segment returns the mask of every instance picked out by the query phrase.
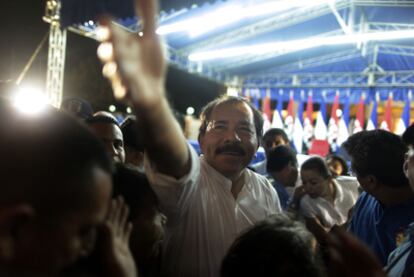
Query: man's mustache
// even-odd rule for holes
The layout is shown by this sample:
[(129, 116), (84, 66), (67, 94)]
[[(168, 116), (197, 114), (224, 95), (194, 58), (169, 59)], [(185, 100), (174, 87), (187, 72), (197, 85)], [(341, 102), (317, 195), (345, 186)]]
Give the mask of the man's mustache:
[(233, 144), (229, 144), (220, 147), (216, 149), (216, 153), (218, 154), (225, 153), (234, 153), (242, 155), (246, 155), (244, 154), (246, 153), (243, 148), (238, 145)]

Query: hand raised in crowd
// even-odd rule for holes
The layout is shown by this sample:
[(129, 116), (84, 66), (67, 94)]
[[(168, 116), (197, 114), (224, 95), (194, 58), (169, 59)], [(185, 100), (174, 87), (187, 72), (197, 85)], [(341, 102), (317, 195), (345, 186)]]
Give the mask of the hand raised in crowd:
[(369, 249), (350, 234), (340, 228), (334, 226), (328, 236), (327, 244), (330, 258), (328, 266), (328, 272), (329, 276), (342, 277), (386, 277), (386, 276), (379, 261)]
[(127, 221), (129, 210), (122, 197), (119, 197), (114, 200), (112, 200), (108, 212), (107, 219), (102, 229), (101, 247), (100, 251), (101, 255), (102, 266), (106, 267), (102, 269), (102, 273), (106, 276), (129, 277), (137, 277), (137, 269), (131, 252), (129, 248), (129, 240), (132, 229), (132, 224)]
[(107, 19), (101, 21), (102, 28), (100, 33), (102, 42), (98, 49), (98, 55), (104, 64), (103, 73), (111, 81), (116, 98), (131, 100), (133, 104), (149, 108), (164, 95), (164, 89), (166, 65), (165, 56), (162, 42), (156, 32), (156, 17), (158, 9), (157, 1), (153, 0), (135, 0), (136, 13), (141, 22), (142, 30), (142, 37), (135, 33), (128, 32)]

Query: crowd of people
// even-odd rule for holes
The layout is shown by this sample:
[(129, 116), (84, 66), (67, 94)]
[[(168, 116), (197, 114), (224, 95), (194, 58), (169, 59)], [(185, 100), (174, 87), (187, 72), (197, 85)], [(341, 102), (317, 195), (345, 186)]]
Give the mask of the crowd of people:
[[(412, 240), (414, 232), (414, 125), (410, 126), (401, 137), (383, 130), (362, 131), (351, 136), (343, 145), (351, 158), (349, 171), (347, 162), (339, 156), (318, 157), (296, 154), (282, 129), (270, 129), (262, 136), (263, 116), (246, 98), (232, 96), (222, 96), (207, 104), (202, 111), (198, 141), (203, 155), (198, 154), (187, 141), (166, 98), (164, 88), (166, 69), (163, 46), (156, 33), (156, 1), (136, 1), (137, 12), (142, 19), (143, 35), (139, 37), (126, 32), (108, 20), (103, 19), (104, 32), (101, 45), (111, 45), (112, 54), (100, 57), (104, 65), (116, 70), (104, 71), (111, 82), (116, 96), (134, 107), (135, 117), (128, 118), (121, 124), (109, 113), (99, 112), (78, 117), (65, 111), (52, 109), (32, 117), (17, 113), (7, 99), (0, 100), (0, 151), (2, 155), (0, 170), (2, 178), (0, 198), (0, 275), (5, 276), (95, 276), (127, 277), (188, 276), (212, 277), (253, 276), (335, 276), (345, 277), (414, 276), (414, 254)], [(266, 159), (258, 165), (250, 164), (260, 144), (264, 148)]]

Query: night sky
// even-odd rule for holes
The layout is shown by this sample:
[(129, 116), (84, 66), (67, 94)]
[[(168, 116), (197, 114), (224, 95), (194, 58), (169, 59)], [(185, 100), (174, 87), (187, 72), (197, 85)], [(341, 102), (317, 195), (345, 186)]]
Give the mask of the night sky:
[[(39, 44), (48, 31), (49, 25), (42, 20), (44, 10), (45, 0), (14, 0), (12, 1), (1, 1), (0, 7), (2, 12), (1, 22), (0, 62), (0, 81), (15, 81)], [(65, 68), (64, 98), (73, 96), (82, 98), (90, 101), (95, 110), (105, 109), (115, 102), (112, 96), (108, 82), (101, 75), (101, 67), (96, 55), (97, 42), (68, 31)], [(175, 108), (184, 113), (188, 106), (194, 106), (197, 114), (203, 105), (223, 91), (223, 87), (217, 84), (170, 67), (167, 82), (168, 97)], [(47, 40), (21, 84), (45, 88), (47, 61)]]

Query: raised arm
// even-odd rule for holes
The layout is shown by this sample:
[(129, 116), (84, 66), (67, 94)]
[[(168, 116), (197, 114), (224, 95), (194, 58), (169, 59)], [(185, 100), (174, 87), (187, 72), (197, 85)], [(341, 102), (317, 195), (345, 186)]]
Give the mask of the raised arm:
[[(139, 38), (138, 34), (129, 33), (108, 20), (103, 20), (102, 25), (107, 27), (109, 32), (103, 35), (103, 42), (98, 49), (98, 55), (105, 64), (103, 69), (104, 75), (111, 80), (115, 96), (119, 99), (130, 102), (134, 108), (136, 115), (140, 119), (144, 140), (145, 149), (150, 159), (156, 164), (159, 172), (179, 178), (188, 172), (190, 164), (190, 158), (184, 135), (175, 119), (165, 96), (165, 87), (166, 63), (163, 45), (159, 37), (156, 33), (156, 15), (158, 10), (157, 1), (153, 0), (135, 0), (136, 13), (141, 20), (143, 36)], [(108, 49), (107, 54), (99, 50)]]

